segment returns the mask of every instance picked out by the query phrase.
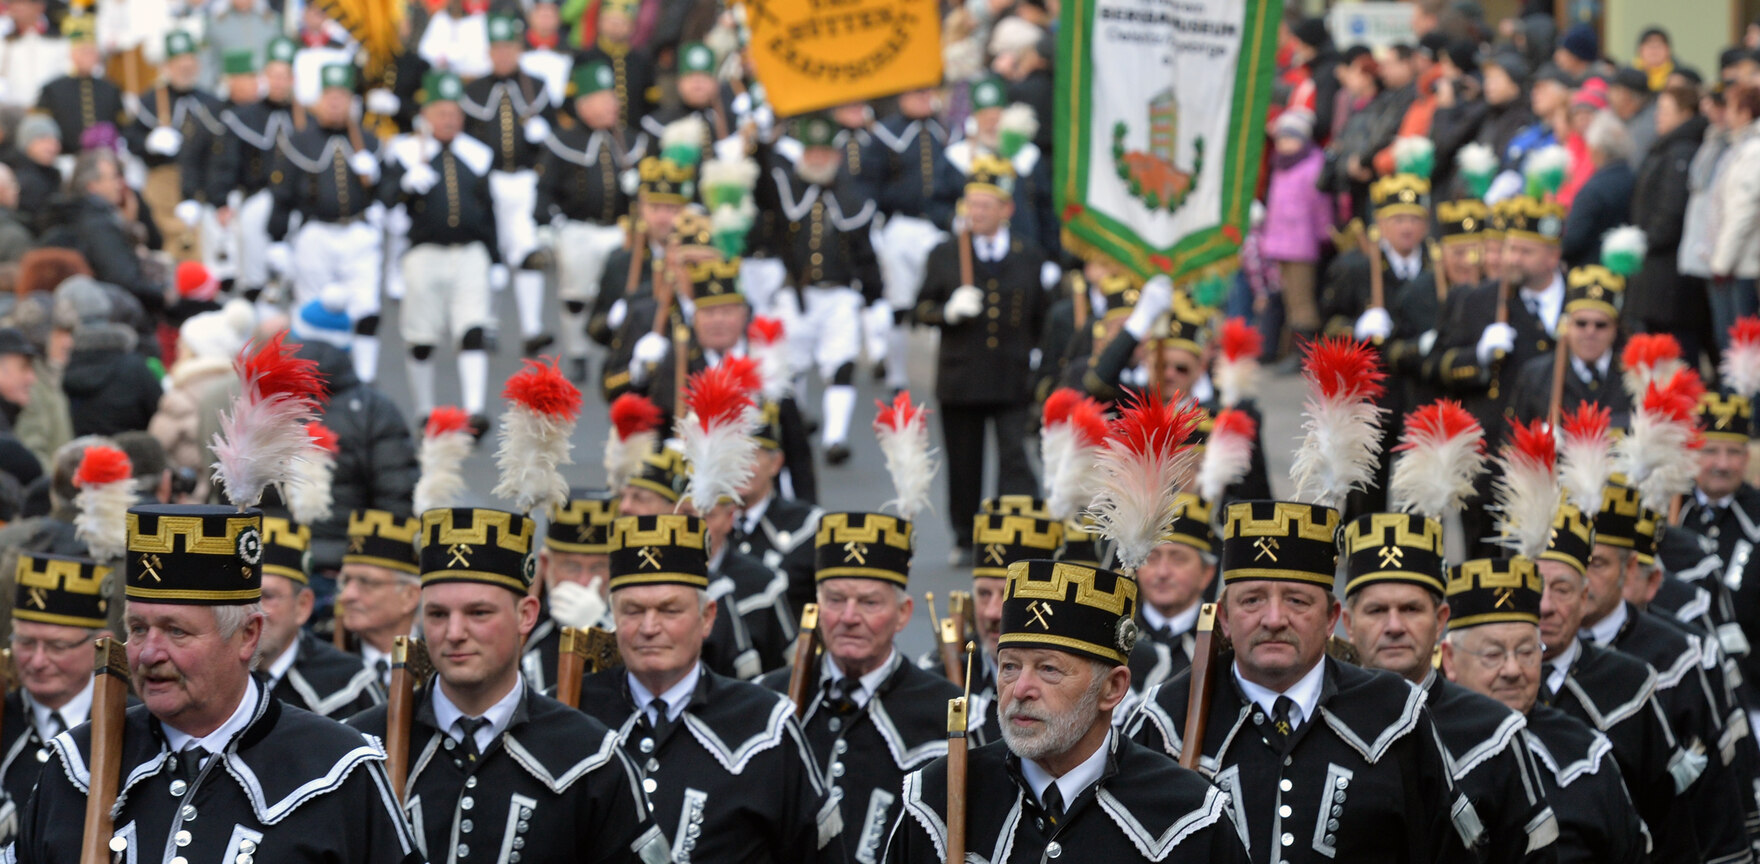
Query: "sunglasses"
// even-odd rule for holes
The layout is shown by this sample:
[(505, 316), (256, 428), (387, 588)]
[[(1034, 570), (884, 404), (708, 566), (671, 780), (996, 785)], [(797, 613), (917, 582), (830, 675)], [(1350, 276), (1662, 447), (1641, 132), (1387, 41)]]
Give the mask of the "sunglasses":
[(1613, 326), (1611, 321), (1599, 319), (1591, 320), (1578, 320), (1574, 322), (1574, 326), (1578, 329), (1597, 330), (1602, 330), (1607, 329)]
[(1188, 364), (1177, 363), (1175, 364), (1169, 364), (1169, 368), (1175, 373), (1179, 375), (1188, 375), (1192, 373), (1193, 367)]

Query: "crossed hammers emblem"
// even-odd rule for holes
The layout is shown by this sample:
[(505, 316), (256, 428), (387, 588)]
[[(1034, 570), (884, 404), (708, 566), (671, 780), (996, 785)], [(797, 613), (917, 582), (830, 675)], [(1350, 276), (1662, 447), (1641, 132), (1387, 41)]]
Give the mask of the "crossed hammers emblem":
[(156, 554), (142, 554), (140, 561), (143, 577), (151, 577), (155, 583), (162, 583), (162, 578), (157, 571), (162, 566), (162, 560)]
[(28, 594), (31, 605), (39, 609), (46, 609), (46, 592), (44, 588), (30, 588)]
[(1027, 611), (1031, 617), (1029, 623), (1035, 623), (1049, 631), (1050, 627), (1047, 617), (1054, 615), (1055, 609), (1050, 604), (1039, 601), (1035, 601), (1027, 605)]
[(1505, 608), (1513, 604), (1513, 598), (1514, 588), (1497, 588), (1494, 608)]
[(843, 548), (845, 552), (845, 562), (847, 563), (852, 561), (857, 564), (862, 565), (866, 564), (865, 558), (868, 550), (866, 544), (854, 541), (844, 543)]
[(656, 570), (662, 569), (662, 565), (656, 552), (653, 547), (643, 546), (637, 552), (638, 558), (642, 559), (639, 566), (644, 569), (650, 567)]
[(1279, 545), (1275, 537), (1262, 537), (1255, 541), (1254, 545), (1258, 552), (1255, 557), (1255, 561), (1268, 557), (1273, 563), (1278, 562), (1276, 551)]
[(470, 567), (469, 559), (472, 551), (470, 545), (461, 543), (449, 546), (447, 551), (450, 559), (449, 566), (456, 567)]
[(985, 554), (986, 562), (997, 565), (1005, 565), (1004, 548), (1002, 544), (992, 543), (985, 546)]
[(1398, 546), (1391, 545), (1381, 547), (1379, 554), (1381, 561), (1381, 566), (1385, 568), (1394, 568), (1400, 566), (1403, 559), (1403, 549)]

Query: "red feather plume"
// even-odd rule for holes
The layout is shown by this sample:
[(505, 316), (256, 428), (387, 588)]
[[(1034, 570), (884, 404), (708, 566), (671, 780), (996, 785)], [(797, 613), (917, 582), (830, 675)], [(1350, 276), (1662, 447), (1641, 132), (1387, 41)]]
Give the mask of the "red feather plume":
[(759, 364), (757, 360), (748, 356), (726, 355), (721, 361), (718, 367), (728, 371), (746, 391), (756, 394), (762, 387), (763, 381)]
[(287, 333), (282, 332), (248, 356), (241, 356), (237, 362), (237, 370), (242, 381), (255, 382), (258, 396), (262, 399), (284, 394), (298, 398), (305, 397), (321, 402), (328, 397), (327, 387), (315, 360), (300, 358), (284, 342)]
[(908, 391), (901, 391), (890, 404), (877, 400), (878, 412), (874, 422), (877, 429), (884, 427), (895, 432), (902, 431), (926, 416), (927, 407), (912, 402)]
[(424, 437), (430, 438), (453, 432), (462, 432), (467, 430), (469, 422), (468, 414), (461, 408), (449, 405), (436, 407), (430, 414), (424, 428)]
[(1258, 357), (1262, 350), (1263, 337), (1258, 329), (1250, 325), (1242, 317), (1232, 317), (1225, 321), (1219, 337), (1219, 345), (1222, 356), (1229, 360)]
[(527, 359), (522, 369), (507, 381), (502, 395), (506, 399), (541, 415), (560, 421), (574, 421), (578, 416), (582, 401), (578, 388), (560, 371), (554, 359), (550, 358), (547, 363), (543, 360)]
[(1042, 426), (1047, 428), (1067, 422), (1071, 411), (1084, 398), (1082, 394), (1072, 388), (1059, 388), (1047, 396), (1042, 411)]
[(1682, 349), (1674, 336), (1664, 333), (1635, 334), (1631, 337), (1621, 355), (1622, 366), (1628, 369), (1640, 367), (1650, 368), (1663, 361), (1680, 359)]
[(1511, 459), (1549, 471), (1554, 468), (1556, 459), (1556, 447), (1554, 439), (1544, 420), (1537, 418), (1527, 424), (1511, 421), (1511, 436), (1509, 444)]
[(1128, 573), (1141, 566), (1173, 522), (1175, 498), (1188, 477), (1196, 450), (1187, 444), (1205, 416), (1204, 409), (1192, 401), (1164, 402), (1158, 393), (1129, 395), (1120, 403), (1121, 413), (1111, 424), (1106, 445), (1095, 463), (1102, 482), (1090, 509), (1101, 534), (1114, 541), (1121, 564)]
[[(1664, 418), (1673, 423), (1695, 424), (1698, 403), (1706, 390), (1696, 371), (1680, 370), (1665, 383), (1660, 385), (1653, 381), (1645, 395), (1643, 406), (1645, 412)], [(1696, 434), (1692, 446), (1696, 447), (1702, 445), (1702, 439)]]
[(781, 319), (761, 316), (752, 319), (748, 326), (747, 333), (748, 340), (761, 345), (772, 345), (780, 342), (784, 335), (785, 329)]
[(1103, 405), (1090, 397), (1083, 397), (1073, 406), (1068, 415), (1067, 421), (1074, 435), (1077, 445), (1083, 447), (1099, 446), (1105, 441), (1109, 432), (1109, 422)]
[(1210, 433), (1212, 437), (1235, 436), (1251, 439), (1256, 436), (1257, 424), (1250, 414), (1240, 410), (1227, 409), (1220, 412), (1215, 416)]
[(634, 434), (652, 431), (658, 427), (662, 419), (659, 407), (645, 396), (633, 393), (625, 393), (616, 398), (610, 406), (610, 418), (619, 440), (627, 439)]
[(1381, 370), (1378, 354), (1367, 342), (1361, 342), (1342, 336), (1323, 338), (1309, 344), (1304, 366), (1307, 376), (1319, 389), (1321, 396), (1329, 400), (1345, 398), (1373, 401), (1384, 395), (1386, 373)]
[(133, 472), (131, 461), (125, 452), (117, 448), (100, 445), (85, 448), (73, 479), (76, 489), (133, 479)]
[(1741, 316), (1731, 326), (1728, 331), (1731, 344), (1735, 346), (1748, 346), (1760, 344), (1760, 317), (1752, 316)]
[(724, 364), (697, 372), (690, 377), (684, 396), (685, 402), (696, 416), (697, 424), (704, 430), (739, 420), (754, 403), (750, 389), (738, 370)]
[(1610, 409), (1599, 406), (1596, 402), (1589, 401), (1581, 403), (1561, 420), (1561, 431), (1564, 436), (1585, 439), (1598, 438), (1607, 433), (1610, 427)]
[(335, 431), (321, 423), (316, 421), (306, 424), (306, 431), (312, 440), (312, 444), (314, 448), (333, 455), (339, 451), (339, 439)]
[[(1456, 401), (1443, 399), (1423, 406), (1407, 414), (1405, 421), (1405, 440), (1393, 448), (1395, 452), (1407, 451), (1420, 446), (1424, 440), (1439, 441), (1447, 440), (1472, 431), (1479, 425), (1476, 419)], [(1478, 449), (1483, 450), (1482, 438)]]

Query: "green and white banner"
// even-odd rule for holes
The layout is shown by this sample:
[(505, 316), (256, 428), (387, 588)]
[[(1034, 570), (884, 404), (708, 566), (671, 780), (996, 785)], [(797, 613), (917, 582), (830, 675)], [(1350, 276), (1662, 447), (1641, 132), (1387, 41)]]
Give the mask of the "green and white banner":
[(1071, 249), (1105, 253), (1144, 276), (1164, 272), (1183, 282), (1234, 268), (1258, 180), (1282, 4), (1276, 0), (1065, 0), (1062, 10), (1057, 85), (1055, 190), (1066, 243)]

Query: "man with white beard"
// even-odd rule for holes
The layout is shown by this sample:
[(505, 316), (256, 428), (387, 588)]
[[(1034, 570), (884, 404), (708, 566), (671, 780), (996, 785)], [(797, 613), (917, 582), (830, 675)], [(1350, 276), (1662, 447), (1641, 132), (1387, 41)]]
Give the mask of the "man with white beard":
[[(992, 861), (1057, 859), (1068, 849), (1085, 860), (1114, 862), (1135, 861), (1245, 862), (1249, 860), (1224, 794), (1170, 758), (1119, 735), (1112, 727), (1112, 714), (1129, 691), (1130, 674), (1125, 664), (1136, 638), (1137, 585), (1128, 576), (1072, 563), (1035, 560), (1016, 562), (1009, 567), (1004, 599), (997, 672), (1003, 740), (971, 751), (964, 797), (967, 808), (967, 848)], [(886, 854), (887, 862), (945, 860), (949, 789), (945, 757), (905, 777), (904, 811), (894, 826)]]

